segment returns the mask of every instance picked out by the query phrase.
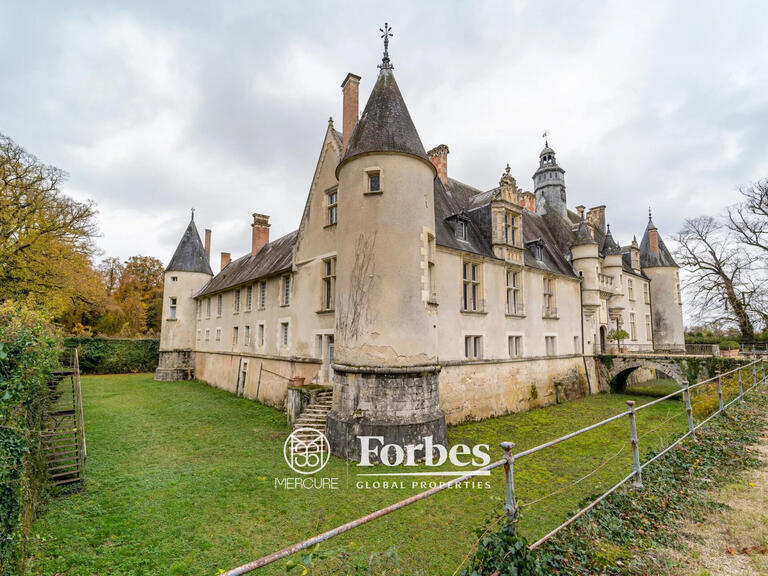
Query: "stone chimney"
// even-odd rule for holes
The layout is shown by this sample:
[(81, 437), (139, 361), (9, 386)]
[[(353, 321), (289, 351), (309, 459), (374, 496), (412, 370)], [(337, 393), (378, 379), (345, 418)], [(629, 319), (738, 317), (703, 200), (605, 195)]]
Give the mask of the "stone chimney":
[(207, 260), (210, 266), (211, 246), (211, 229), (205, 229), (205, 251)]
[(252, 229), (252, 240), (251, 255), (256, 254), (263, 246), (269, 242), (269, 230), (270, 226), (269, 221), (269, 217), (270, 216), (256, 213), (251, 214), (253, 218)]
[(349, 140), (358, 120), (359, 108), (359, 84), (361, 77), (349, 72), (341, 86), (343, 90), (343, 110), (342, 141), (342, 156), (346, 151)]
[(584, 217), (585, 207), (586, 206), (580, 205), (576, 207), (576, 210), (578, 214), (580, 220), (585, 218)]
[(605, 235), (606, 230), (605, 205), (595, 207), (591, 208), (587, 213), (587, 219), (594, 227), (598, 229)]
[(536, 195), (529, 191), (525, 191), (520, 194), (520, 203), (523, 208), (527, 209), (530, 213), (535, 213), (535, 205)]
[(444, 144), (440, 144), (428, 152), (429, 159), (437, 170), (437, 175), (443, 184), (447, 186), (447, 155), (449, 154), (449, 150), (448, 146)]
[(222, 270), (230, 263), (231, 259), (231, 254), (227, 252), (221, 252), (221, 262), (220, 269)]
[(639, 272), (640, 270), (640, 261), (639, 248), (636, 237), (634, 237), (630, 246), (630, 259), (631, 267), (634, 271)]

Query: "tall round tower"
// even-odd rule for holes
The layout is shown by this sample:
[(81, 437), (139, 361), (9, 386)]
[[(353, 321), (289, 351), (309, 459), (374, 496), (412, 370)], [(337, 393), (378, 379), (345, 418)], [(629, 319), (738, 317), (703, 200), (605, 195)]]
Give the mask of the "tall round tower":
[(565, 172), (557, 163), (554, 150), (548, 146), (548, 140), (545, 140), (545, 146), (540, 155), (540, 166), (533, 175), (534, 189), (536, 200), (536, 213), (543, 213), (551, 210), (567, 220), (567, 209), (565, 180), (564, 176)]
[(163, 381), (192, 379), (194, 375), (194, 351), (197, 317), (197, 301), (193, 298), (213, 276), (208, 257), (195, 225), (193, 212), (190, 222), (172, 258), (165, 271), (163, 297), (159, 360), (158, 366), (155, 372), (155, 379)]
[(361, 458), (361, 436), (383, 437), (383, 444), (420, 445), (415, 454), (423, 456), (425, 439), (430, 436), (432, 444), (447, 444), (444, 416), (438, 407), (438, 383), (436, 310), (428, 304), (427, 255), (434, 247), (435, 230), (433, 189), (436, 172), (427, 155), (398, 88), (386, 48), (379, 75), (365, 108), (350, 137), (346, 152), (337, 168), (339, 217), (338, 222), (336, 321), (333, 408), (327, 419), (327, 431), (333, 454), (356, 460)]
[(653, 343), (655, 351), (674, 352), (685, 352), (685, 340), (679, 277), (679, 268), (665, 245), (654, 224), (649, 209), (649, 221), (639, 248), (639, 256), (641, 269), (650, 279), (651, 306), (653, 329)]

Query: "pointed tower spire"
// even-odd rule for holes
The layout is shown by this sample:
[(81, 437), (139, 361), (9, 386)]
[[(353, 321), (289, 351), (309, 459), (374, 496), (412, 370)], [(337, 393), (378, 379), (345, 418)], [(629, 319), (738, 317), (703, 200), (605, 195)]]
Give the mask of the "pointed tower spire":
[(187, 272), (198, 272), (213, 275), (212, 271), (209, 264), (205, 249), (201, 240), (194, 221), (194, 207), (191, 211), (191, 219), (166, 269), (166, 272), (170, 271)]

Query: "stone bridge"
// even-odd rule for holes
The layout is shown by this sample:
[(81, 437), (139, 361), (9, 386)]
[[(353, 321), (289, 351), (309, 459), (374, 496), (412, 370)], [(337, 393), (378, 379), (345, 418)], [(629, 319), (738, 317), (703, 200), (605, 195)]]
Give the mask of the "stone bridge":
[(621, 393), (626, 390), (628, 377), (636, 370), (642, 368), (655, 370), (659, 378), (663, 377), (672, 379), (682, 386), (683, 379), (688, 379), (690, 383), (706, 379), (716, 372), (712, 356), (673, 354), (625, 354), (621, 355), (600, 355), (594, 357), (599, 386), (601, 390)]

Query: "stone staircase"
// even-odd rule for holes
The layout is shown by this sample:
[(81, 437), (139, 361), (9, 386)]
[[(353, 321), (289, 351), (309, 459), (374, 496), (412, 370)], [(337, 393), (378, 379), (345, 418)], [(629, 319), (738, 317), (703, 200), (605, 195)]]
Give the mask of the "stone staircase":
[[(325, 434), (326, 428), (326, 418), (332, 407), (332, 402), (333, 392), (331, 388), (320, 390), (316, 392), (311, 402), (295, 421), (294, 426), (295, 431), (302, 428), (311, 428)], [(298, 432), (295, 436), (298, 440), (307, 441), (312, 440), (315, 436), (310, 432)]]

